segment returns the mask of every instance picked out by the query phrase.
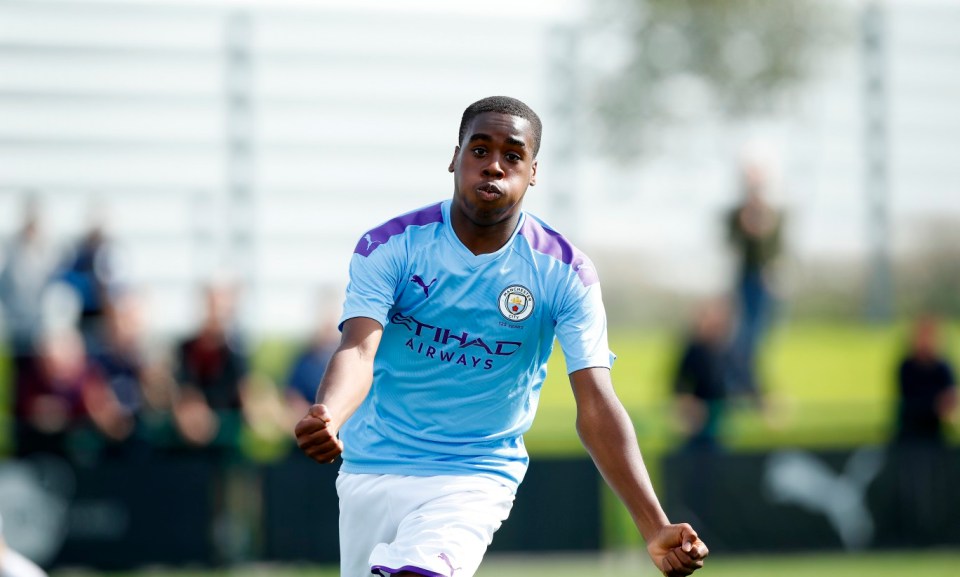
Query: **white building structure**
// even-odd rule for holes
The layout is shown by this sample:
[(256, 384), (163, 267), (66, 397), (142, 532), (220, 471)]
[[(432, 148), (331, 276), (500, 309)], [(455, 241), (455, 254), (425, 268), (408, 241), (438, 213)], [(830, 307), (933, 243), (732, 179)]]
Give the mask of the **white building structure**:
[[(39, 197), (47, 232), (64, 245), (82, 233), (93, 213), (101, 214), (122, 255), (124, 279), (147, 293), (154, 330), (169, 334), (186, 331), (197, 322), (198, 287), (226, 273), (244, 283), (244, 322), (255, 334), (298, 333), (310, 327), (319, 289), (343, 284), (352, 247), (364, 230), (398, 213), (450, 196), (452, 189), (448, 172), (461, 112), (473, 100), (496, 93), (520, 97), (541, 113), (545, 127), (538, 186), (529, 193), (527, 206), (590, 251), (630, 257), (623, 269), (600, 270), (614, 280), (627, 268), (661, 290), (698, 294), (721, 290), (730, 266), (723, 251), (719, 215), (736, 200), (735, 164), (746, 146), (762, 149), (779, 166), (779, 200), (789, 209), (791, 253), (798, 259), (831, 258), (865, 262), (871, 251), (865, 177), (869, 156), (862, 45), (858, 41), (861, 3), (848, 4), (852, 40), (821, 65), (790, 114), (731, 125), (706, 114), (700, 121), (665, 133), (663, 153), (624, 168), (587, 150), (581, 84), (597, 63), (580, 23), (587, 5), (578, 1), (521, 3), (493, 0), (473, 7), (441, 1), (393, 2), (375, 0), (290, 2), (188, 1), (0, 0), (0, 239), (7, 239), (17, 227), (25, 197)], [(909, 245), (909, 224), (932, 214), (960, 219), (960, 49), (960, 3), (891, 1), (882, 5), (886, 187), (894, 252)]]

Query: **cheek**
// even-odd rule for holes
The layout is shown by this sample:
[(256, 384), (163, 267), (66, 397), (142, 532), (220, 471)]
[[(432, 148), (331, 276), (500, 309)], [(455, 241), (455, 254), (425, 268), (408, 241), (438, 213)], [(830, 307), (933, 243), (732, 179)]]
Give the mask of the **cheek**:
[(514, 175), (512, 175), (512, 179), (520, 183), (524, 186), (526, 186), (535, 180), (535, 174), (531, 171), (527, 170), (525, 171), (519, 171)]

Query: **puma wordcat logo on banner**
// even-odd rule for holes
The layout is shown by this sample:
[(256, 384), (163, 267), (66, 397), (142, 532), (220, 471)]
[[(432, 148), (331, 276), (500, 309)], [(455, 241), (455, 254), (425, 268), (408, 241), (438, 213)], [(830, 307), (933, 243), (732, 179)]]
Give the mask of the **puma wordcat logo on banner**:
[(853, 453), (848, 459), (842, 471), (836, 472), (813, 454), (797, 450), (776, 452), (769, 457), (766, 464), (764, 481), (766, 490), (774, 502), (796, 505), (814, 513), (822, 514), (837, 534), (845, 548), (853, 550), (863, 548), (871, 544), (874, 533), (874, 522), (867, 504), (866, 496), (870, 485), (884, 466), (885, 460), (883, 452), (872, 448), (862, 448)]

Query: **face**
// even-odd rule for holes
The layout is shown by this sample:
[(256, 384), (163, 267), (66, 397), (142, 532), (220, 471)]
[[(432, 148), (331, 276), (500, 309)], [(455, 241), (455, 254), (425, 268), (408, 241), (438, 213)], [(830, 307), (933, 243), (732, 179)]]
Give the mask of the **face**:
[(455, 150), (449, 169), (454, 175), (454, 220), (463, 219), (477, 227), (491, 227), (502, 223), (509, 224), (518, 217), (523, 197), (528, 186), (534, 185), (537, 165), (533, 152), (533, 137), (530, 122), (522, 118), (505, 114), (488, 112), (476, 116), (468, 126), (463, 141)]
[(924, 358), (932, 358), (937, 355), (939, 342), (938, 326), (936, 321), (932, 318), (924, 318), (917, 322), (914, 333), (913, 344), (914, 353)]

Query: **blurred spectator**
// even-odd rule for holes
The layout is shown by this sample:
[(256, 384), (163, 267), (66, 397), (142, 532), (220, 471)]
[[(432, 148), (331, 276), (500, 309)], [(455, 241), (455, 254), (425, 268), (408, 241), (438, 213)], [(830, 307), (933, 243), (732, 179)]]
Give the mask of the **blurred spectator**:
[(908, 352), (900, 363), (897, 370), (898, 401), (896, 441), (906, 444), (924, 444), (938, 446), (944, 445), (944, 423), (948, 422), (957, 404), (956, 380), (952, 366), (942, 353), (939, 338), (939, 323), (937, 317), (923, 316), (915, 322)]
[(233, 315), (234, 289), (221, 285), (210, 285), (205, 290), (203, 320), (198, 332), (181, 343), (177, 350), (177, 365), (175, 377), (180, 389), (174, 408), (178, 430), (189, 445), (217, 450), (235, 448), (238, 441), (242, 423), (243, 392), (248, 375), (248, 360), (242, 345), (229, 326)]
[(939, 541), (942, 537), (939, 521), (941, 505), (930, 496), (949, 493), (954, 482), (943, 474), (952, 455), (945, 451), (944, 425), (956, 407), (956, 383), (953, 368), (941, 352), (939, 338), (939, 320), (933, 316), (921, 316), (914, 324), (908, 349), (897, 370), (897, 387), (898, 399), (895, 435), (892, 456), (898, 476), (896, 505), (897, 509), (897, 526), (900, 530), (901, 543), (908, 546), (926, 546)]
[(685, 339), (681, 355), (674, 374), (674, 387), (680, 419), (688, 438), (685, 449), (701, 451), (713, 451), (719, 448), (718, 438), (725, 407), (729, 369), (729, 308), (724, 301), (716, 300), (705, 303), (698, 311), (692, 327)]
[(760, 394), (760, 385), (757, 374), (757, 351), (771, 320), (775, 303), (773, 285), (774, 266), (781, 252), (782, 215), (767, 202), (766, 195), (769, 175), (763, 166), (756, 163), (746, 163), (742, 170), (743, 201), (730, 212), (728, 219), (728, 231), (730, 240), (738, 256), (738, 266), (735, 291), (738, 305), (738, 319), (732, 347), (733, 377), (731, 385), (736, 391), (756, 396)]
[(33, 368), (37, 344), (43, 329), (43, 294), (50, 281), (55, 264), (54, 255), (43, 239), (40, 227), (38, 209), (34, 202), (30, 201), (25, 210), (23, 224), (6, 251), (6, 258), (0, 270), (0, 305), (2, 305), (7, 332), (9, 352), (12, 358), (14, 401), (16, 406)]
[[(232, 326), (236, 293), (235, 288), (218, 281), (205, 288), (203, 320), (197, 332), (181, 343), (177, 349), (177, 367), (174, 373), (179, 391), (174, 403), (174, 415), (177, 427), (189, 450), (212, 458), (215, 466), (213, 486), (213, 563), (238, 563), (250, 554), (256, 530), (256, 520), (260, 506), (256, 473), (239, 456), (247, 417), (256, 418), (271, 411), (245, 405), (256, 404), (262, 399), (263, 383), (251, 379), (246, 352), (242, 343)], [(258, 421), (250, 427), (262, 432)]]
[(101, 457), (112, 460), (145, 458), (150, 451), (141, 420), (141, 412), (144, 402), (144, 387), (145, 369), (141, 347), (142, 327), (140, 303), (134, 294), (124, 294), (107, 311), (104, 339), (99, 350), (93, 352), (91, 358), (95, 371), (85, 390), (88, 411), (95, 427), (102, 437)]
[(81, 304), (79, 326), (87, 347), (92, 353), (102, 345), (104, 334), (104, 320), (113, 295), (115, 282), (114, 257), (112, 247), (108, 241), (102, 223), (96, 220), (65, 261), (61, 271), (61, 279), (77, 293)]
[(67, 458), (72, 458), (71, 436), (87, 423), (86, 401), (83, 390), (93, 377), (93, 369), (87, 359), (83, 340), (75, 330), (70, 328), (62, 328), (48, 332), (41, 340), (38, 359), (25, 382), (22, 395), (18, 397), (15, 409), (17, 433), (17, 456), (25, 456), (38, 453), (48, 453)]
[(48, 575), (40, 567), (13, 549), (9, 547), (3, 536), (3, 529), (2, 518), (0, 518), (0, 577), (45, 577)]
[(317, 389), (328, 363), (340, 340), (340, 335), (337, 325), (337, 316), (330, 312), (326, 303), (321, 303), (323, 311), (310, 339), (297, 355), (288, 374), (286, 396), (291, 419), (294, 424), (301, 418), (315, 401)]

